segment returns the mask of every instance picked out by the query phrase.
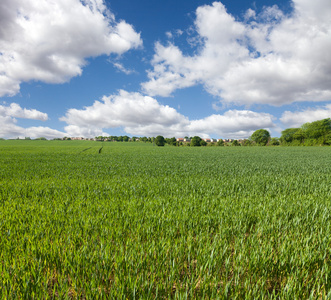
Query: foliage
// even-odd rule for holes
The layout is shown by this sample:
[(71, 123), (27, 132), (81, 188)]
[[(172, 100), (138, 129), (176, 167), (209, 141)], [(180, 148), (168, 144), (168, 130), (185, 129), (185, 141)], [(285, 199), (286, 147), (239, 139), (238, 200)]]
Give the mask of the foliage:
[(325, 135), (325, 144), (327, 145), (331, 145), (331, 132)]
[(205, 140), (201, 139), (200, 141), (200, 145), (203, 146), (207, 146), (207, 142)]
[(224, 146), (224, 142), (223, 139), (219, 139), (217, 142), (217, 146)]
[(329, 138), (331, 131), (331, 118), (320, 120), (309, 123), (309, 122), (302, 125), (301, 128), (289, 128), (283, 131), (280, 140), (283, 145), (304, 145), (308, 146), (317, 145), (330, 145)]
[(258, 130), (257, 130), (252, 134), (251, 139), (253, 141), (258, 145), (262, 145), (263, 146), (267, 145), (268, 142), (270, 138), (270, 132), (264, 129), (260, 129)]
[(167, 138), (165, 139), (166, 143), (170, 145), (175, 146), (177, 145), (176, 138), (174, 137), (170, 138)]
[(159, 137), (158, 135), (155, 139), (155, 144), (158, 146), (164, 146), (166, 142), (165, 141), (164, 137), (159, 135)]
[(193, 136), (195, 137), (191, 138), (191, 146), (201, 146), (201, 143), (202, 139), (198, 136)]
[(278, 138), (274, 137), (275, 138), (271, 138), (270, 143), (271, 146), (276, 146), (280, 145), (280, 142)]
[(92, 141), (6, 141), (0, 141), (0, 258), (0, 294), (2, 299), (310, 299), (327, 299), (331, 286), (329, 275), (331, 267), (331, 240), (330, 147), (226, 147), (182, 148), (168, 147), (161, 149), (148, 143), (104, 143), (102, 153), (98, 153), (100, 143)]
[(239, 144), (238, 140), (234, 140), (231, 145), (232, 146), (240, 146), (240, 142)]
[(251, 141), (249, 139), (245, 139), (242, 143), (243, 146), (251, 146)]
[(294, 134), (300, 129), (298, 128), (289, 128), (282, 131), (282, 134), (280, 140), (283, 143), (281, 144), (291, 143), (294, 139)]

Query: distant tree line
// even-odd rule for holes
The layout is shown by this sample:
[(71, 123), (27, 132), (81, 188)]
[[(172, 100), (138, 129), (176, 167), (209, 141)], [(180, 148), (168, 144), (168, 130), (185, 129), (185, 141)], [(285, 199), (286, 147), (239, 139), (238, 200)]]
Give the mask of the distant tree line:
[(280, 138), (275, 137), (271, 138), (269, 131), (262, 129), (256, 130), (249, 139), (239, 140), (234, 140), (230, 142), (225, 142), (221, 139), (216, 143), (208, 143), (198, 136), (190, 137), (190, 142), (186, 143), (178, 142), (175, 137), (171, 138), (163, 138), (161, 135), (156, 138), (158, 147), (167, 144), (174, 146), (179, 146), (183, 145), (196, 147), (197, 146), (267, 146), (276, 146), (280, 145), (287, 146), (302, 146), (327, 145), (331, 145), (331, 119), (329, 118), (306, 123), (299, 128), (288, 128), (283, 131)]
[[(178, 141), (175, 137), (169, 138), (165, 138), (160, 135), (155, 138), (153, 137), (143, 137), (115, 136), (98, 136), (94, 138), (98, 141), (127, 142), (134, 142), (138, 141), (148, 143), (152, 143), (158, 146), (163, 146), (167, 144), (171, 146), (190, 146), (194, 147), (207, 146), (266, 146), (275, 146), (279, 145), (286, 146), (303, 146), (326, 145), (331, 145), (331, 119), (329, 118), (303, 124), (300, 128), (289, 128), (282, 131), (280, 138), (275, 137), (271, 138), (269, 131), (262, 129), (257, 130), (247, 139), (226, 141), (220, 139), (216, 142), (207, 142), (198, 136), (190, 137), (185, 136), (184, 141)], [(35, 140), (46, 140), (45, 136), (44, 137), (35, 138)], [(31, 137), (25, 137), (25, 140), (31, 140)], [(71, 138), (63, 138), (69, 140)]]
[(331, 145), (331, 119), (329, 118), (324, 119), (309, 123), (309, 122), (304, 124), (298, 128), (289, 128), (283, 131), (281, 136), (280, 141), (282, 145), (296, 146), (305, 145), (303, 146), (326, 145)]

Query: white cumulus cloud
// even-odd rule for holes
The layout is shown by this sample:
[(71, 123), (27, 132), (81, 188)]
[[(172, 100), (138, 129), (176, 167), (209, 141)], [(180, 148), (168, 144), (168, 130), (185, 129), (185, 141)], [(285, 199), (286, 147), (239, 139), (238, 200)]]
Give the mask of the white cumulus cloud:
[(86, 58), (103, 54), (109, 55), (111, 53), (121, 54), (131, 49), (142, 45), (140, 34), (136, 32), (132, 26), (124, 21), (116, 22), (114, 16), (106, 7), (103, 0), (59, 0), (55, 1), (43, 0), (36, 1), (32, 0), (1, 0), (0, 5), (0, 96), (8, 95), (12, 96), (19, 92), (20, 83), (25, 81), (38, 80), (49, 83), (62, 83), (67, 81), (71, 78), (82, 74), (82, 69), (86, 63)]
[(291, 112), (292, 111), (285, 111), (280, 119), (280, 121), (284, 124), (289, 127), (295, 127), (295, 128), (299, 127), (305, 123), (320, 120), (322, 119), (331, 118), (331, 104), (328, 104), (322, 107), (308, 108), (304, 110)]
[(153, 136), (162, 135), (168, 137), (174, 136), (179, 137), (197, 135), (204, 137), (215, 135), (234, 138), (242, 138), (250, 136), (252, 132), (257, 129), (274, 127), (273, 116), (265, 113), (258, 113), (246, 110), (230, 110), (221, 115), (213, 115), (203, 119), (197, 120), (189, 120), (189, 118), (181, 114), (175, 109), (166, 105), (162, 105), (154, 98), (137, 93), (130, 93), (121, 89), (117, 95), (113, 95), (108, 97), (104, 96), (101, 101), (95, 101), (93, 105), (80, 109), (69, 109), (65, 115), (60, 120), (67, 123), (65, 130), (70, 136), (83, 136), (92, 137), (100, 135), (109, 135), (104, 133), (104, 130), (121, 127), (130, 135), (149, 136)]
[(41, 126), (24, 128), (17, 125), (17, 118), (30, 119), (44, 121), (48, 120), (48, 114), (32, 109), (21, 108), (20, 104), (12, 103), (8, 106), (0, 105), (0, 137), (7, 138), (18, 138), (30, 137), (32, 138), (43, 137), (51, 139), (51, 138), (62, 137), (66, 135), (63, 132), (46, 127)]
[(195, 120), (191, 122), (190, 127), (190, 131), (193, 132), (209, 133), (209, 135), (212, 133), (223, 136), (229, 138), (246, 138), (250, 136), (255, 130), (263, 128), (271, 128), (275, 127), (274, 122), (273, 124), (274, 117), (267, 113), (259, 113), (247, 110), (229, 110), (222, 115), (218, 114), (215, 114), (203, 119), (199, 120)]
[(12, 103), (8, 106), (0, 105), (0, 116), (6, 117), (5, 116), (17, 118), (21, 118), (39, 120), (44, 121), (48, 120), (48, 115), (45, 113), (38, 111), (35, 109), (31, 109), (21, 108), (20, 104), (14, 103)]
[(290, 16), (282, 12), (277, 6), (267, 7), (259, 14), (250, 8), (246, 13), (243, 21), (237, 20), (227, 12), (225, 6), (220, 2), (215, 2), (211, 5), (200, 6), (196, 11), (195, 29), (201, 43), (193, 56), (184, 55), (180, 48), (172, 43), (165, 45), (156, 42), (154, 59), (152, 61), (153, 69), (148, 71), (149, 81), (142, 83), (142, 89), (151, 96), (169, 96), (176, 90), (200, 84), (211, 94), (218, 97), (222, 102), (248, 105), (257, 103), (274, 105), (278, 106), (296, 101), (326, 101), (331, 99), (331, 39), (331, 2), (327, 0), (310, 1), (306, 0), (293, 0), (293, 11)]

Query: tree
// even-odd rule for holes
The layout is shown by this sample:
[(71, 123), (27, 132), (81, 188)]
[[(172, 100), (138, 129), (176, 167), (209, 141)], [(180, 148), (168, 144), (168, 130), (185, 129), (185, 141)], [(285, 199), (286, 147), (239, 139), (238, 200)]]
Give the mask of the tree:
[(275, 146), (281, 145), (280, 144), (279, 139), (275, 137), (276, 138), (271, 138), (270, 143), (270, 145)]
[(165, 141), (166, 139), (166, 143), (170, 144), (168, 145), (176, 146), (176, 138), (174, 137), (170, 138), (166, 138)]
[(331, 145), (331, 131), (330, 133), (326, 135), (325, 140), (325, 144), (330, 145)]
[(301, 128), (297, 130), (293, 135), (293, 139), (297, 141), (297, 144), (303, 143), (305, 138), (305, 134), (304, 130), (302, 130)]
[(203, 146), (207, 146), (207, 142), (206, 141), (201, 139), (200, 141), (200, 145)]
[(251, 146), (251, 141), (247, 139), (245, 139), (242, 144), (244, 146)]
[(331, 132), (331, 118), (326, 118), (328, 119), (324, 119), (316, 121), (310, 123), (306, 123), (301, 126), (301, 128), (304, 133), (305, 137), (307, 137), (307, 139), (314, 140), (314, 144), (325, 144), (326, 142), (326, 138)]
[(294, 139), (294, 134), (300, 129), (298, 128), (288, 128), (281, 132), (282, 134), (280, 140), (282, 144), (291, 143)]
[(201, 141), (202, 139), (198, 136), (194, 136), (191, 140), (191, 146), (201, 146)]
[(155, 144), (158, 146), (163, 146), (165, 145), (165, 141), (164, 137), (159, 135), (159, 137), (158, 135), (155, 139)]
[(241, 146), (239, 142), (237, 141), (239, 140), (234, 140), (231, 145), (234, 146)]
[(270, 134), (267, 130), (263, 129), (258, 129), (260, 130), (257, 130), (252, 134), (251, 139), (252, 141), (256, 142), (256, 144), (264, 146), (267, 144), (270, 138)]
[(217, 146), (224, 146), (224, 142), (223, 139), (219, 139), (217, 143)]

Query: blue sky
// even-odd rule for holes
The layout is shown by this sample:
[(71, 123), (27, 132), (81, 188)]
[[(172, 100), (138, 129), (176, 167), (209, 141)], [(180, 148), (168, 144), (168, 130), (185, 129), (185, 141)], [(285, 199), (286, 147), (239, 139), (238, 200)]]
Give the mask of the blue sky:
[(194, 0), (190, 1), (130, 0), (60, 0), (55, 2), (47, 0), (3, 0), (0, 4), (0, 137), (8, 138), (41, 137), (51, 138), (67, 136), (93, 137), (100, 135), (156, 136), (177, 137), (198, 135), (202, 137), (227, 138), (248, 138), (256, 129), (267, 128), (273, 136), (280, 136), (281, 130), (331, 116), (331, 2), (327, 0), (310, 0), (276, 1), (269, 0), (247, 1), (232, 0), (214, 1)]

